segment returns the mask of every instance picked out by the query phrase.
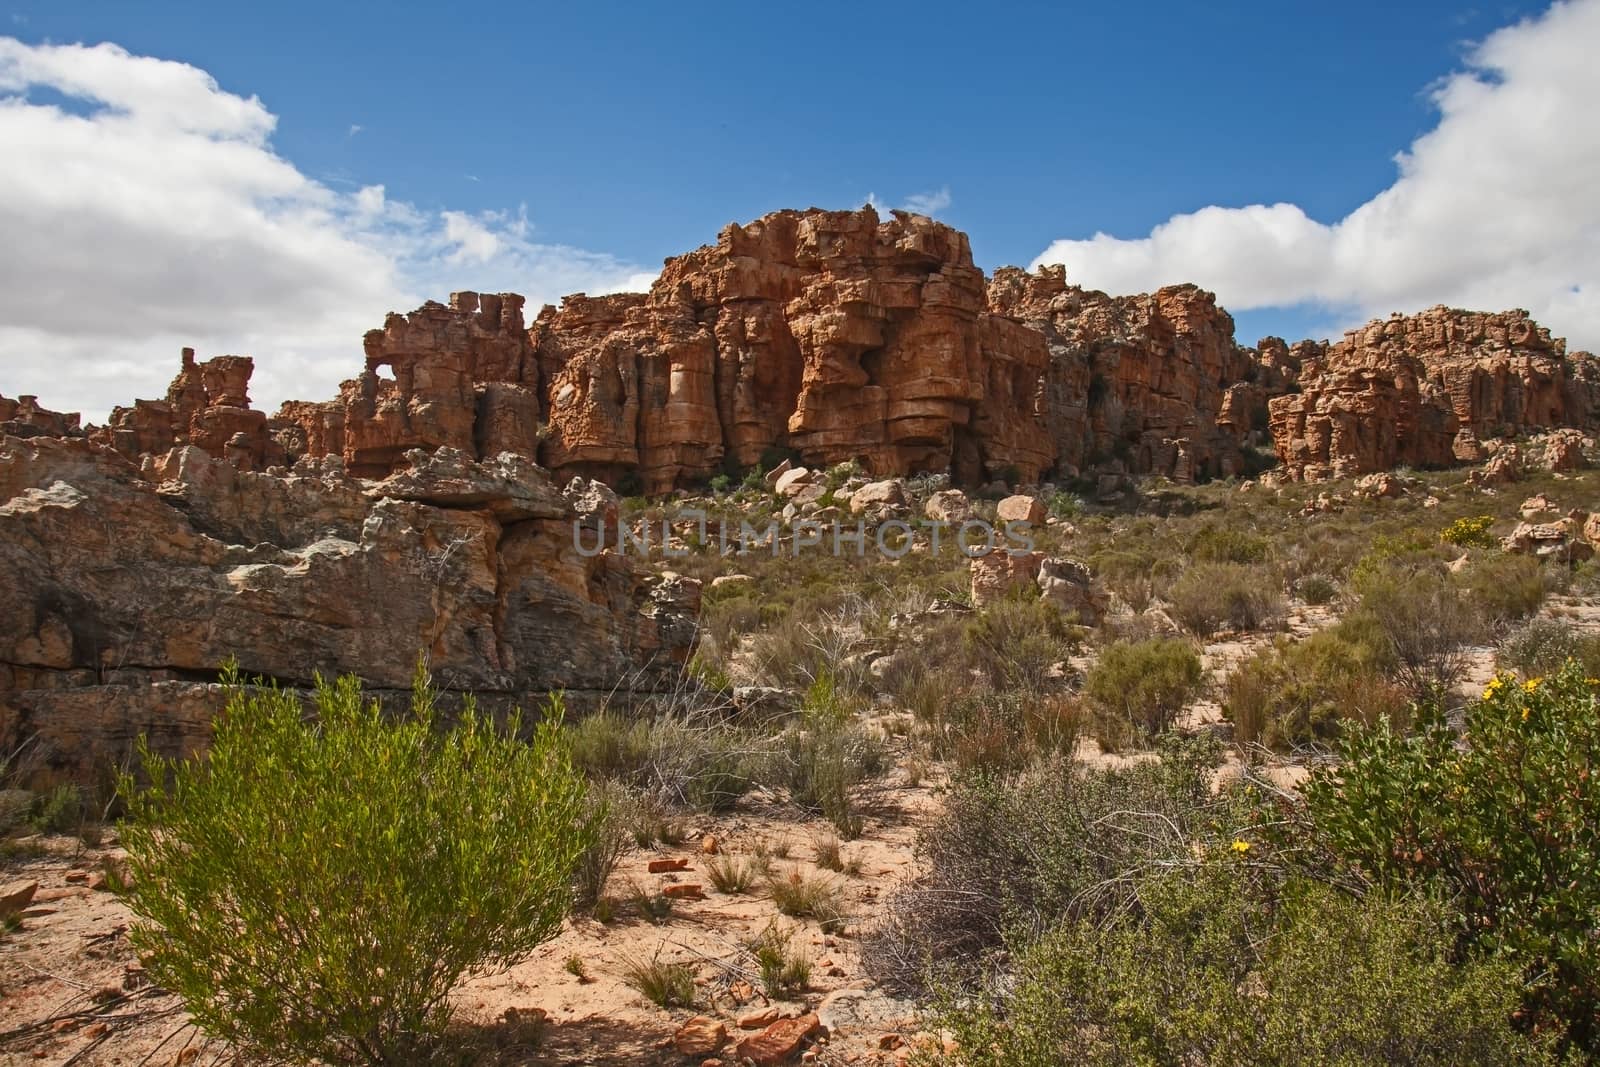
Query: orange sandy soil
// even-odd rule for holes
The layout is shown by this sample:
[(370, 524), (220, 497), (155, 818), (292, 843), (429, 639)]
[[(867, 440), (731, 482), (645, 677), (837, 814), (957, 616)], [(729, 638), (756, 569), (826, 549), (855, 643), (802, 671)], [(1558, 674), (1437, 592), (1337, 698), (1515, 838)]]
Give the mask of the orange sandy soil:
[[(555, 938), (512, 969), (464, 982), (455, 995), (459, 1033), (453, 1047), (477, 1051), (476, 1062), (499, 1064), (699, 1064), (705, 1057), (679, 1055), (670, 1040), (682, 1022), (699, 1013), (724, 1021), (731, 1037), (720, 1055), (731, 1065), (734, 1042), (757, 1031), (739, 1029), (737, 1019), (768, 1007), (745, 944), (772, 922), (794, 933), (790, 944), (810, 956), (813, 976), (803, 1001), (771, 1004), (782, 1016), (814, 1011), (830, 992), (871, 987), (856, 938), (889, 890), (916, 871), (913, 848), (918, 821), (937, 804), (932, 783), (911, 787), (896, 773), (874, 802), (863, 838), (843, 845), (844, 858), (861, 864), (858, 876), (822, 872), (843, 883), (853, 921), (844, 936), (825, 936), (816, 922), (782, 917), (760, 886), (750, 894), (722, 895), (705, 876), (702, 841), (711, 836), (724, 852), (752, 852), (760, 842), (790, 858), (773, 858), (774, 872), (815, 871), (813, 840), (832, 836), (832, 827), (757, 795), (728, 816), (692, 820), (682, 845), (628, 853), (613, 877), (609, 890), (622, 904), (610, 925), (575, 915)], [(72, 838), (31, 839), (48, 850), (45, 855), (11, 858), (0, 871), (0, 884), (37, 880), (39, 889), (19, 928), (0, 935), (0, 1064), (203, 1065), (233, 1061), (230, 1049), (197, 1033), (174, 998), (152, 989), (126, 938), (132, 914), (114, 894), (89, 887), (105, 860), (120, 856), (112, 833), (96, 849)], [(821, 1064), (894, 1063), (894, 1053), (878, 1048), (887, 1033), (915, 1034), (913, 1018), (872, 1018), (829, 1035), (809, 1049), (806, 1060)], [(664, 960), (687, 963), (697, 972), (698, 996), (694, 1010), (662, 1010), (624, 983), (622, 965), (658, 954)], [(701, 884), (706, 899), (675, 901), (670, 917), (653, 926), (626, 904), (633, 884), (654, 891), (674, 882)], [(687, 871), (649, 875), (647, 861), (672, 856), (689, 859)], [(583, 960), (583, 981), (566, 970), (571, 957)], [(904, 1009), (899, 1003), (873, 997), (871, 1004)]]

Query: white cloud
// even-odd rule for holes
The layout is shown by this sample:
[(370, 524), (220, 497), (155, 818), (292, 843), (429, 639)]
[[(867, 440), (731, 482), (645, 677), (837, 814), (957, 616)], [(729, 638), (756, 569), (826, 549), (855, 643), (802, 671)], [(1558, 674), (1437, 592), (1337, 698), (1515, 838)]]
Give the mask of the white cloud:
[(952, 199), (949, 187), (944, 185), (939, 190), (915, 194), (907, 197), (903, 206), (905, 210), (918, 214), (929, 216), (936, 216), (951, 205)]
[[(900, 209), (914, 213), (930, 216), (936, 216), (951, 205), (952, 199), (949, 187), (945, 186), (936, 191), (912, 194), (900, 205)], [(881, 216), (889, 214), (893, 206), (879, 198), (875, 193), (870, 192), (864, 197), (863, 206), (870, 206)]]
[(1470, 52), (1464, 68), (1431, 88), (1439, 123), (1396, 157), (1398, 176), (1391, 186), (1331, 226), (1312, 219), (1294, 204), (1213, 207), (1173, 217), (1143, 238), (1121, 239), (1098, 232), (1092, 239), (1054, 241), (1034, 263), (1065, 263), (1070, 279), (1113, 292), (1141, 291), (1191, 280), (1216, 291), (1223, 305), (1239, 310), (1307, 303), (1321, 305), (1349, 324), (1394, 311), (1414, 311), (1437, 302), (1489, 311), (1523, 306), (1578, 348), (1600, 349), (1600, 199), (1594, 175), (1600, 174), (1600, 138), (1595, 135), (1594, 101), (1600, 98), (1600, 67), (1591, 55), (1600, 36), (1600, 0), (1573, 0), (1490, 35)]
[[(570, 291), (610, 292), (651, 280), (638, 266), (602, 254), (536, 241), (525, 208), (514, 212), (428, 212), (389, 197), (380, 183), (344, 193), (311, 178), (274, 152), (271, 139), (277, 120), (260, 100), (223, 91), (208, 73), (184, 64), (131, 54), (114, 45), (30, 45), (0, 36), (0, 230), (7, 248), (0, 260), (0, 392), (37, 394), (48, 407), (79, 410), (97, 421), (115, 404), (162, 394), (185, 344), (206, 356), (228, 352), (256, 356), (252, 401), (269, 410), (286, 398), (326, 399), (361, 368), (361, 336), (390, 310), (406, 310), (456, 289), (524, 292), (531, 310)], [(40, 89), (68, 98), (65, 106), (28, 97)]]

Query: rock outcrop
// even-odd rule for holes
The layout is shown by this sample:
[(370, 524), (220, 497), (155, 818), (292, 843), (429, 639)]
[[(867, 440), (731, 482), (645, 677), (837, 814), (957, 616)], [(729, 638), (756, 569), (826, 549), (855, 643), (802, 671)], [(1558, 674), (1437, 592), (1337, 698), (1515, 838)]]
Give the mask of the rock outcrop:
[(214, 683), (218, 667), (232, 655), (247, 675), (264, 675), (295, 687), (308, 686), (316, 674), (358, 673), (377, 692), (405, 690), (420, 652), (445, 690), (475, 692), (488, 706), (535, 705), (551, 690), (567, 690), (577, 702), (621, 689), (651, 690), (672, 684), (692, 644), (699, 584), (685, 578), (645, 578), (619, 554), (581, 555), (574, 544), (572, 505), (544, 471), (512, 453), (480, 462), (453, 448), (403, 454), (396, 472), (380, 482), (353, 478), (338, 457), (303, 460), (288, 472), (255, 473), (190, 445), (143, 458), (142, 469), (116, 451), (86, 439), (0, 438), (0, 751), (14, 752), (25, 739), (42, 773), (88, 780), (127, 756), (135, 737), (145, 733), (159, 752), (185, 752), (203, 744), (219, 699)]
[(884, 222), (871, 207), (852, 212), (784, 211), (723, 230), (716, 244), (668, 261), (648, 296), (570, 297), (540, 314), (533, 328), (550, 431), (544, 459), (552, 468), (598, 475), (613, 483), (631, 474), (650, 493), (707, 477), (722, 467), (748, 468), (770, 455), (793, 451), (812, 467), (853, 460), (880, 477), (948, 469), (969, 482), (1004, 474), (1030, 481), (1050, 467), (1053, 456), (1037, 404), (1047, 354), (1039, 334), (986, 310), (983, 274), (973, 265), (966, 235), (929, 219), (900, 212)]
[[(626, 494), (660, 494), (760, 464), (817, 470), (852, 461), (877, 480), (939, 471), (968, 486), (1084, 479), (1110, 494), (1132, 474), (1158, 474), (1180, 482), (1254, 473), (1269, 435), (1288, 477), (1313, 479), (1483, 460), (1494, 440), (1560, 427), (1589, 431), (1600, 418), (1600, 365), (1584, 353), (1567, 357), (1564, 344), (1520, 311), (1486, 314), (1439, 308), (1373, 323), (1335, 343), (1265, 339), (1252, 349), (1236, 344), (1232, 319), (1209, 292), (1183, 284), (1136, 296), (1114, 296), (1068, 284), (1063, 267), (1001, 268), (987, 284), (962, 232), (904, 211), (884, 220), (869, 206), (857, 211), (781, 211), (723, 229), (716, 243), (668, 260), (649, 293), (567, 297), (526, 322), (521, 295), (464, 292), (388, 319), (365, 337), (365, 367), (328, 402), (287, 402), (273, 417), (249, 407), (250, 358), (227, 355), (199, 363), (188, 349), (165, 398), (121, 408), (89, 435), (133, 460), (187, 444), (250, 472), (290, 466), (303, 457), (338, 457), (351, 476), (379, 480), (405, 464), (409, 450), (449, 447), (483, 460), (510, 452), (542, 464), (562, 478), (595, 478)], [(0, 400), (0, 425), (15, 435), (73, 437), (77, 423), (23, 401)], [(1586, 460), (1572, 437), (1552, 443), (1547, 465), (1568, 470)], [(793, 478), (779, 491), (809, 493)]]
[(80, 417), (77, 413), (62, 413), (48, 410), (40, 406), (35, 396), (25, 395), (13, 400), (0, 395), (0, 435), (20, 437), (49, 436), (56, 437), (77, 436), (81, 434)]
[(1592, 428), (1600, 411), (1600, 369), (1588, 353), (1565, 354), (1565, 345), (1520, 310), (1487, 315), (1437, 306), (1419, 314), (1374, 321), (1331, 345), (1303, 345), (1297, 393), (1270, 400), (1270, 425), (1275, 447), (1288, 476), (1310, 480), (1364, 474), (1404, 465), (1423, 468), (1484, 460), (1484, 442), (1554, 427)]
[(1164, 288), (1153, 294), (1117, 297), (1067, 284), (1064, 267), (1046, 266), (1031, 274), (1012, 267), (998, 269), (988, 288), (989, 309), (1041, 332), (1050, 351), (1042, 406), (1060, 477), (1074, 477), (1089, 473), (1157, 473), (1181, 482), (1245, 471), (1242, 448), (1264, 438), (1267, 398), (1287, 389), (1289, 359), (1264, 361), (1235, 343), (1233, 318), (1216, 304), (1214, 295), (1190, 284)]

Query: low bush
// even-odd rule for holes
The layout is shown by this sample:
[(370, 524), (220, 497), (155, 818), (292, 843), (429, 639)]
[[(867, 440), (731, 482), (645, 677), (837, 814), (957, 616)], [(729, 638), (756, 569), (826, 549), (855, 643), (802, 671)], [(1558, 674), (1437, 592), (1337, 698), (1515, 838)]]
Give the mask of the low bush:
[(748, 765), (757, 747), (717, 709), (673, 711), (651, 717), (630, 717), (614, 710), (601, 710), (569, 726), (574, 764), (598, 781), (617, 781), (635, 792), (661, 803), (684, 805), (711, 812), (729, 810), (752, 786)]
[(1192, 858), (1195, 841), (1250, 821), (1232, 793), (1214, 794), (1209, 781), (1221, 747), (1212, 739), (1167, 738), (1160, 757), (1117, 770), (1096, 770), (1066, 758), (1043, 761), (1024, 773), (1007, 777), (975, 772), (956, 777), (943, 810), (919, 834), (918, 847), (927, 864), (926, 876), (896, 891), (887, 902), (882, 921), (869, 933), (865, 959), (876, 977), (898, 991), (922, 994), (935, 974), (965, 988), (973, 987), (1005, 950), (1008, 934), (1014, 946), (1037, 938), (1064, 920), (1099, 921), (1129, 908), (1139, 893), (1128, 872)]
[(815, 919), (828, 934), (842, 932), (848, 920), (848, 913), (841, 884), (836, 880), (821, 874), (809, 874), (795, 866), (785, 873), (774, 874), (769, 878), (768, 889), (774, 905), (781, 914), (792, 917)]
[(1196, 636), (1205, 637), (1224, 629), (1247, 631), (1262, 629), (1278, 625), (1285, 609), (1277, 574), (1267, 568), (1234, 563), (1202, 563), (1190, 567), (1173, 583), (1167, 594), (1173, 619)]
[(887, 766), (887, 754), (882, 740), (855, 719), (853, 704), (835, 687), (831, 674), (823, 673), (810, 685), (798, 721), (779, 735), (769, 767), (768, 782), (787, 788), (792, 802), (808, 812), (823, 814), (846, 839), (858, 837), (864, 828), (857, 807), (857, 789), (884, 772)]
[(1073, 1063), (1100, 1065), (1159, 1064), (1259, 1064), (1360, 1067), (1377, 1063), (1431, 1065), (1555, 1064), (1550, 1042), (1527, 1039), (1508, 1024), (1518, 998), (1516, 969), (1498, 960), (1455, 960), (1455, 931), (1447, 910), (1425, 899), (1356, 901), (1325, 887), (1303, 883), (1284, 899), (1242, 861), (1220, 857), (1141, 878), (1140, 906), (1106, 922), (1072, 921), (1018, 947), (1015, 975), (976, 999), (948, 990), (932, 1025), (950, 1032), (960, 1051), (937, 1061), (969, 1067), (1057, 1067), (1070, 1047)]
[(1219, 527), (1207, 525), (1192, 536), (1186, 546), (1188, 555), (1197, 560), (1210, 562), (1244, 564), (1254, 564), (1264, 562), (1269, 558), (1271, 546), (1267, 539), (1232, 527)]
[(1493, 549), (1498, 548), (1498, 540), (1489, 532), (1496, 519), (1491, 515), (1479, 515), (1460, 518), (1456, 520), (1440, 532), (1439, 538), (1442, 543), (1465, 548), (1476, 548)]
[(1053, 689), (1052, 668), (1072, 655), (1075, 642), (1062, 613), (1055, 605), (1037, 598), (1006, 597), (988, 606), (965, 626), (963, 665), (980, 672), (996, 691), (1017, 690), (1034, 696)]
[(1153, 638), (1136, 642), (1116, 642), (1106, 647), (1087, 675), (1083, 692), (1099, 713), (1098, 734), (1106, 741), (1116, 746), (1136, 738), (1150, 739), (1170, 729), (1177, 715), (1198, 689), (1202, 676), (1201, 662), (1188, 641), (1179, 639)]
[(1317, 773), (1305, 790), (1311, 833), (1335, 863), (1396, 891), (1419, 885), (1456, 900), (1463, 913), (1461, 930), (1483, 946), (1521, 965), (1528, 987), (1526, 1008), (1535, 1020), (1556, 1020), (1569, 1038), (1591, 1053), (1600, 1051), (1600, 883), (1593, 875), (1600, 863), (1600, 792), (1592, 769), (1600, 765), (1600, 711), (1595, 694), (1598, 682), (1570, 663), (1553, 675), (1521, 681), (1499, 674), (1466, 713), (1464, 745), (1439, 712), (1424, 711), (1414, 734), (1399, 734), (1384, 724), (1356, 731), (1340, 744), (1338, 769)]
[(1069, 695), (1030, 697), (1017, 693), (997, 693), (984, 689), (957, 696), (946, 690), (943, 703), (934, 710), (923, 734), (933, 756), (951, 761), (958, 770), (984, 769), (1000, 773), (1020, 770), (1042, 755), (1071, 754), (1091, 725), (1089, 713), (1079, 699)]
[(1335, 738), (1346, 719), (1372, 724), (1387, 716), (1400, 725), (1408, 720), (1409, 698), (1404, 690), (1384, 677), (1384, 659), (1340, 626), (1295, 642), (1284, 640), (1249, 657), (1231, 672), (1224, 687), (1223, 711), (1234, 724), (1237, 740), (1281, 749)]
[(767, 865), (754, 857), (724, 854), (707, 857), (705, 868), (708, 879), (719, 892), (731, 895), (746, 893), (753, 887), (757, 880), (767, 873)]
[(626, 984), (640, 993), (653, 1003), (664, 1008), (687, 1008), (695, 1002), (696, 990), (693, 971), (686, 965), (661, 960), (659, 951), (648, 960), (630, 960), (623, 964), (623, 979)]
[(1557, 620), (1534, 619), (1505, 638), (1498, 649), (1498, 662), (1501, 667), (1518, 671), (1528, 677), (1554, 673), (1569, 660), (1576, 662), (1588, 677), (1600, 676), (1600, 636), (1581, 633), (1568, 624)]
[(1430, 565), (1411, 568), (1379, 565), (1363, 572), (1355, 582), (1360, 606), (1346, 621), (1380, 635), (1392, 660), (1392, 674), (1414, 699), (1426, 699), (1449, 691), (1462, 677), (1466, 667), (1465, 647), (1483, 636), (1484, 626), (1473, 600), (1445, 574)]
[(1473, 559), (1457, 579), (1479, 615), (1490, 628), (1500, 631), (1535, 614), (1542, 604), (1547, 592), (1546, 577), (1539, 561), (1529, 556), (1502, 553), (1498, 552)]
[(767, 997), (779, 1000), (787, 1000), (799, 998), (808, 988), (812, 966), (810, 960), (803, 954), (792, 947), (792, 937), (774, 925), (769, 925), (749, 943), (750, 951), (755, 958), (763, 990)]
[(1330, 603), (1338, 595), (1338, 586), (1329, 576), (1319, 573), (1310, 573), (1299, 579), (1294, 586), (1296, 594), (1308, 605), (1318, 606)]
[(468, 705), (455, 726), (445, 730), (435, 715), (433, 692), (420, 668), (408, 714), (391, 719), (365, 699), (354, 676), (318, 685), (310, 722), (299, 696), (271, 687), (245, 688), (231, 667), (225, 676), (228, 696), (208, 756), (172, 761), (141, 751), (152, 785), (142, 789), (125, 773), (118, 784), (129, 815), (121, 830), (132, 878), (125, 897), (137, 920), (129, 936), (154, 981), (179, 996), (194, 1023), (246, 1053), (281, 1060), (381, 1063), (410, 1062), (437, 1040), (448, 1019), (448, 994), (462, 976), (517, 960), (557, 933), (572, 900), (573, 871), (592, 841), (582, 777), (571, 766), (556, 698), (527, 742), (517, 739), (517, 719), (503, 732)]

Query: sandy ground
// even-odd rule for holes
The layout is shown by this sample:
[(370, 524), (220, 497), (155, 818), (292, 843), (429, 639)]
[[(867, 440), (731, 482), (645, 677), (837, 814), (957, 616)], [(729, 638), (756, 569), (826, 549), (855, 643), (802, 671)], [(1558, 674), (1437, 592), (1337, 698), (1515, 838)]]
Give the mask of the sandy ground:
[[(910, 787), (896, 777), (876, 798), (863, 838), (842, 845), (844, 859), (861, 865), (857, 875), (821, 871), (814, 862), (814, 841), (834, 836), (822, 820), (798, 821), (794, 810), (757, 797), (727, 817), (698, 819), (681, 845), (628, 853), (610, 882), (611, 894), (626, 902), (634, 885), (653, 892), (673, 883), (703, 885), (705, 899), (678, 901), (658, 926), (638, 916), (625, 903), (611, 924), (575, 916), (554, 939), (508, 971), (466, 981), (455, 995), (461, 1042), (482, 1050), (484, 1062), (530, 1064), (698, 1064), (705, 1058), (681, 1056), (670, 1043), (679, 1025), (695, 1014), (721, 1019), (732, 1036), (723, 1054), (731, 1064), (732, 1043), (756, 1030), (740, 1030), (737, 1020), (773, 1007), (781, 1017), (814, 1011), (839, 989), (871, 989), (856, 938), (885, 894), (916, 871), (913, 847), (918, 824), (936, 802), (933, 781)], [(93, 849), (72, 838), (32, 839), (46, 854), (8, 860), (0, 882), (37, 881), (40, 888), (18, 929), (0, 936), (0, 1064), (171, 1065), (231, 1062), (230, 1050), (197, 1034), (173, 998), (152, 990), (125, 937), (132, 916), (114, 894), (89, 887), (105, 860), (118, 857), (114, 835)], [(828, 935), (813, 921), (782, 917), (764, 892), (723, 896), (705, 875), (704, 838), (714, 837), (720, 851), (752, 853), (763, 845), (776, 871), (818, 873), (841, 883), (853, 920), (843, 935)], [(893, 1063), (894, 1056), (878, 1047), (887, 1034), (916, 1032), (902, 1005), (873, 994), (866, 999), (868, 1017), (816, 1044), (809, 1062), (824, 1064)], [(772, 1003), (761, 993), (746, 943), (770, 924), (792, 933), (791, 943), (813, 963), (810, 987), (800, 1001)], [(693, 967), (699, 988), (695, 1010), (663, 1010), (624, 983), (624, 963), (656, 956)], [(650, 875), (648, 861), (675, 857), (688, 860), (688, 870)], [(571, 958), (582, 960), (582, 980), (566, 969)]]

